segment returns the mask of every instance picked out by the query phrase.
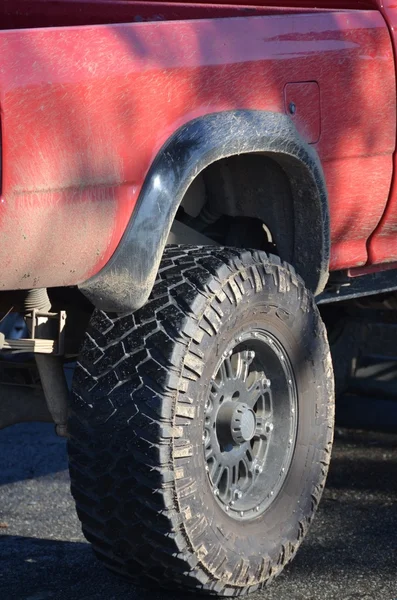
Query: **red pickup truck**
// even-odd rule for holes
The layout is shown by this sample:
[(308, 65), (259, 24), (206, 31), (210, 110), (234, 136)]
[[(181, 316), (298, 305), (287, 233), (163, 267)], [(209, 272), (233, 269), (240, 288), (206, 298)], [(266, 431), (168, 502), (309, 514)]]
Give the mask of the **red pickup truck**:
[[(60, 435), (67, 435), (72, 491), (86, 537), (107, 567), (122, 575), (216, 595), (237, 596), (263, 588), (292, 559), (306, 533), (322, 494), (331, 453), (334, 417), (334, 376), (324, 319), (330, 333), (349, 301), (397, 290), (396, 68), (397, 6), (390, 0), (278, 0), (174, 2), (130, 0), (3, 0), (0, 9), (1, 196), (0, 201), (0, 310), (4, 316), (0, 344), (0, 427), (24, 420), (53, 419)], [(64, 368), (66, 362), (77, 362), (70, 395)], [(17, 328), (3, 326), (15, 314)]]

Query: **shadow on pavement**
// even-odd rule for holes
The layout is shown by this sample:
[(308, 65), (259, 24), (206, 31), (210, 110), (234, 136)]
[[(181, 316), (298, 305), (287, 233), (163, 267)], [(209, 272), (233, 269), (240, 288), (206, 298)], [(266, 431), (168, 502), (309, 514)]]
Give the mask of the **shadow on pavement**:
[(103, 600), (121, 599), (142, 600), (183, 600), (187, 594), (168, 593), (154, 589), (135, 588), (131, 583), (110, 573), (96, 560), (88, 544), (79, 542), (38, 539), (19, 536), (0, 535), (0, 589), (5, 590), (4, 600), (33, 600), (60, 599), (81, 600), (103, 598)]
[(55, 433), (53, 424), (33, 423), (26, 423), (13, 426), (0, 431), (0, 486), (26, 480), (63, 472), (68, 468), (66, 448), (66, 441), (58, 437)]

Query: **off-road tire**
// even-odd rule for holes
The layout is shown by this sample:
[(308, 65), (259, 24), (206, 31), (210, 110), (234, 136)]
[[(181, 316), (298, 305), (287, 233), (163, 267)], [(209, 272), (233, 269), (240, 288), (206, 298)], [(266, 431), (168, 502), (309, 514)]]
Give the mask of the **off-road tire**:
[[(69, 450), (71, 487), (85, 536), (91, 543), (97, 556), (112, 570), (139, 582), (143, 577), (169, 588), (177, 587), (225, 596), (237, 596), (260, 589), (272, 580), (294, 556), (308, 529), (323, 491), (331, 453), (334, 415), (333, 373), (325, 330), (312, 297), (292, 267), (262, 252), (210, 247), (168, 246), (165, 251), (154, 288), (146, 305), (131, 315), (121, 317), (96, 311), (90, 322), (75, 373), (71, 406)], [(233, 335), (257, 322), (281, 340), (290, 358), (295, 377), (298, 402), (297, 436), (292, 461), (282, 488), (265, 512), (255, 519), (241, 522), (232, 519), (220, 509), (208, 483), (203, 450), (203, 406), (210, 370)]]

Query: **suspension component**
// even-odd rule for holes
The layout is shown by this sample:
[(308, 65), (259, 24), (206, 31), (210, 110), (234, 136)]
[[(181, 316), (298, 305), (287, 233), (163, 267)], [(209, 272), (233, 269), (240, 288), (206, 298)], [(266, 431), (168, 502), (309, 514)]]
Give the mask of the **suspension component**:
[[(66, 319), (66, 311), (60, 311), (59, 313), (45, 312), (34, 309), (25, 316), (30, 332), (30, 338), (6, 339), (4, 334), (0, 333), (0, 351), (8, 352), (12, 354), (25, 353), (34, 353), (60, 355), (64, 354), (64, 334)], [(53, 322), (50, 329), (51, 333), (47, 338), (43, 338), (38, 335), (40, 324), (44, 321), (48, 321)]]

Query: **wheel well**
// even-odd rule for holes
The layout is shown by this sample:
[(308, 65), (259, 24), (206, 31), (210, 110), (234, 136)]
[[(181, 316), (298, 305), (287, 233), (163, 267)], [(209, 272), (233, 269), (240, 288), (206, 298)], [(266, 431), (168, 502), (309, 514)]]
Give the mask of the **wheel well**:
[(223, 244), (269, 250), (277, 254), (284, 260), (294, 263), (295, 230), (294, 199), (288, 175), (274, 157), (264, 153), (254, 153), (233, 156), (216, 161), (199, 174), (189, 187), (182, 201), (176, 219), (182, 222)]
[[(272, 235), (276, 241), (280, 255), (285, 260), (290, 260), (311, 291), (318, 295), (324, 290), (328, 277), (330, 243), (328, 202), (324, 176), (319, 158), (314, 148), (304, 141), (287, 115), (256, 110), (235, 110), (208, 114), (188, 122), (179, 128), (164, 145), (153, 162), (143, 184), (136, 207), (119, 245), (113, 255), (100, 272), (80, 284), (79, 288), (97, 308), (121, 314), (141, 307), (147, 299), (154, 284), (162, 254), (175, 218), (183, 225), (192, 225), (194, 230), (203, 231), (209, 223), (205, 209), (207, 205), (211, 210), (220, 203), (222, 211), (241, 212), (245, 215), (260, 212), (260, 217), (245, 216), (238, 219), (257, 219), (261, 230), (264, 222), (270, 232), (272, 227), (270, 221), (274, 222)], [(181, 204), (193, 182), (201, 172), (204, 205), (197, 217), (187, 213)], [(248, 241), (243, 246), (255, 247), (250, 220), (246, 228)], [(259, 193), (267, 199), (263, 204), (257, 201)], [(238, 166), (238, 177), (234, 172), (234, 160)], [(235, 228), (241, 239), (240, 223)], [(228, 220), (237, 218), (226, 214)], [(207, 229), (204, 236), (211, 238)]]

